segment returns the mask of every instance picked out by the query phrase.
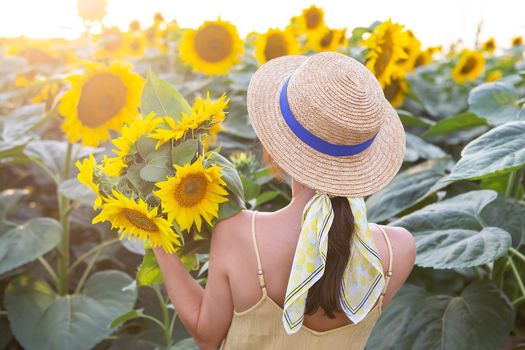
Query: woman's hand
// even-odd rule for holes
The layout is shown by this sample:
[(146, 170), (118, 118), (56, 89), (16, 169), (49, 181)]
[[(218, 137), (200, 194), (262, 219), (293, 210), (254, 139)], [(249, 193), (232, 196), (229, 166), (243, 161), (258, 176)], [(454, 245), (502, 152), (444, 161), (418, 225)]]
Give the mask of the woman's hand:
[(166, 253), (161, 247), (153, 248), (158, 261), (168, 295), (181, 321), (196, 341), (201, 349), (212, 349), (218, 347), (226, 335), (230, 325), (233, 314), (233, 305), (230, 288), (225, 266), (226, 253), (228, 248), (228, 232), (223, 232), (228, 225), (221, 221), (215, 227), (212, 237), (208, 271), (208, 277), (205, 289), (200, 285), (187, 270), (177, 255)]

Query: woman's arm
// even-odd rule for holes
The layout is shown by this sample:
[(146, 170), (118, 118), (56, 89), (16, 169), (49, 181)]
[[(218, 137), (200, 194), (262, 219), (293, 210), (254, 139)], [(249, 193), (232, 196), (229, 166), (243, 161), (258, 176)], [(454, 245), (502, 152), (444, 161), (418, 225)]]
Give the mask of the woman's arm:
[(165, 287), (179, 318), (198, 344), (203, 349), (212, 349), (219, 346), (228, 331), (233, 314), (233, 304), (225, 264), (226, 254), (228, 247), (228, 232), (224, 232), (228, 225), (223, 221), (216, 225), (212, 236), (210, 252), (207, 283), (204, 289), (185, 268), (179, 257), (175, 254), (169, 254), (159, 247), (154, 249), (164, 280)]

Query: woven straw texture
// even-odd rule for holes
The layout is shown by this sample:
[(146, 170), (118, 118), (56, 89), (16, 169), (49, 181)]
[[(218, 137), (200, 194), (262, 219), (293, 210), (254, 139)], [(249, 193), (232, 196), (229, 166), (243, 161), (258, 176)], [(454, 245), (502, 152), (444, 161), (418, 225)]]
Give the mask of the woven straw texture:
[[(260, 67), (252, 77), (247, 92), (248, 113), (253, 127), (262, 144), (280, 167), (296, 180), (311, 188), (337, 196), (364, 197), (381, 190), (393, 179), (401, 167), (406, 149), (405, 130), (395, 110), (385, 98), (379, 82), (366, 67), (351, 57), (333, 52), (324, 52), (309, 56), (285, 56), (271, 60)], [(301, 125), (313, 134), (330, 143), (345, 145), (362, 143), (377, 133), (375, 140), (367, 149), (353, 156), (332, 156), (319, 152), (302, 142), (289, 128), (281, 114), (279, 103), (279, 95), (285, 82), (290, 77), (287, 95), (292, 112)]]

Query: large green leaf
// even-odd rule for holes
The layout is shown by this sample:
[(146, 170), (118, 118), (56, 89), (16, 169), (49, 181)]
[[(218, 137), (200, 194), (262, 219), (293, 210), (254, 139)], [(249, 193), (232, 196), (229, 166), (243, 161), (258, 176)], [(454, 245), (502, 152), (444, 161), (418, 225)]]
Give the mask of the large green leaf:
[(20, 226), (15, 227), (4, 234), (0, 236), (0, 274), (34, 260), (51, 250), (59, 244), (62, 236), (62, 229), (60, 223), (55, 220), (48, 218), (35, 218)]
[(385, 188), (369, 197), (366, 202), (368, 220), (372, 222), (378, 222), (383, 221), (392, 217), (406, 209), (416, 204), (431, 194), (446, 186), (446, 182), (438, 181), (444, 177), (447, 166), (451, 161), (451, 156), (441, 158), (427, 161), (412, 167), (398, 174)]
[(505, 197), (498, 197), (497, 199), (487, 205), (481, 212), (481, 216), (485, 223), (487, 225), (501, 228), (511, 234), (512, 240), (512, 246), (516, 248), (520, 247), (523, 244), (525, 244), (525, 207), (518, 202), (520, 201)]
[(141, 99), (141, 114), (146, 115), (152, 112), (159, 116), (169, 116), (180, 121), (182, 112), (191, 113), (191, 107), (181, 94), (172, 86), (168, 83), (158, 78), (150, 68), (147, 75), (147, 82), (144, 88)]
[(27, 276), (21, 276), (11, 281), (6, 290), (4, 300), (6, 306), (11, 327), (17, 339), (25, 349), (50, 350), (75, 350), (90, 349), (111, 334), (115, 330), (109, 327), (113, 320), (133, 308), (136, 298), (136, 291), (122, 289), (131, 283), (132, 279), (123, 272), (110, 270), (95, 273), (87, 281), (81, 294), (58, 296), (44, 281), (32, 279)]
[(391, 225), (404, 227), (415, 236), (417, 251), (416, 264), (423, 267), (444, 268), (465, 268), (484, 264), (492, 261), (506, 254), (510, 246), (511, 238), (509, 233), (498, 227), (486, 226), (480, 217), (480, 213), (483, 208), (496, 199), (497, 193), (491, 190), (480, 190), (464, 193), (456, 196), (427, 206), (391, 223)]
[(468, 129), (478, 126), (486, 124), (486, 120), (477, 116), (476, 114), (472, 113), (466, 112), (447, 118), (441, 120), (437, 123), (433, 125), (422, 134), (423, 137), (429, 137), (437, 135), (446, 134), (454, 131)]
[(451, 171), (449, 178), (451, 180), (478, 179), (489, 176), (510, 172), (525, 165), (525, 121), (515, 121), (506, 123), (491, 130), (467, 144), (461, 153), (461, 158)]
[(140, 177), (144, 180), (148, 182), (156, 182), (165, 180), (168, 175), (172, 174), (171, 163), (171, 159), (168, 148), (161, 152), (160, 149), (158, 151), (149, 154), (146, 159), (146, 164), (140, 170)]
[(459, 296), (433, 295), (421, 288), (410, 284), (404, 285), (382, 314), (367, 343), (367, 349), (377, 349), (386, 350), (397, 349), (401, 350), (410, 349), (492, 350), (499, 349), (513, 327), (515, 315), (515, 310), (503, 291), (498, 288), (494, 282), (487, 280), (480, 280), (469, 284)]
[(74, 200), (78, 202), (87, 206), (92, 206), (97, 196), (89, 187), (79, 182), (77, 178), (71, 178), (61, 182), (59, 185), (58, 190), (61, 195), (69, 199)]
[(510, 84), (499, 82), (488, 82), (480, 85), (471, 90), (468, 100), (470, 110), (479, 116), (486, 119), (491, 125), (499, 125), (509, 121), (520, 120), (525, 120), (525, 111), (518, 106), (517, 101), (519, 96), (517, 89)]
[(406, 150), (404, 160), (408, 162), (414, 162), (421, 158), (426, 159), (431, 159), (440, 158), (446, 156), (446, 153), (438, 147), (409, 132), (406, 132)]
[(43, 118), (44, 112), (44, 104), (33, 104), (22, 106), (13, 111), (10, 115), (5, 118), (4, 123), (4, 127), (2, 133), (2, 139), (6, 142), (13, 142), (18, 145), (29, 140), (31, 136), (28, 132), (35, 124)]

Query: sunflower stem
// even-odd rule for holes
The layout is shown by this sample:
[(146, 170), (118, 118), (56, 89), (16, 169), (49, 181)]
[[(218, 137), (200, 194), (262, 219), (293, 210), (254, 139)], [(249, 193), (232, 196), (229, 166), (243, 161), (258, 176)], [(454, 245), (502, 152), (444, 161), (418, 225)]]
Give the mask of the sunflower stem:
[(168, 349), (171, 345), (172, 340), (171, 339), (171, 331), (169, 330), (170, 324), (169, 313), (167, 308), (166, 303), (162, 294), (159, 287), (155, 287), (153, 288), (159, 300), (163, 315), (163, 327), (165, 335), (166, 341), (166, 346)]
[(70, 273), (84, 260), (92, 254), (103, 249), (104, 248), (113, 244), (119, 241), (118, 237), (110, 240), (101, 243), (91, 249), (83, 254), (78, 258), (75, 261), (70, 267), (69, 270)]
[[(60, 222), (63, 230), (63, 235), (59, 250), (58, 270), (59, 272), (59, 284), (56, 288), (61, 296), (67, 294), (69, 286), (69, 264), (70, 256), (69, 252), (70, 244), (70, 226), (69, 219), (70, 205), (69, 200), (60, 194), (57, 186), (57, 192), (59, 215)], [(69, 170), (71, 162), (72, 144), (68, 143), (64, 168), (63, 173), (66, 179), (69, 175)]]
[(91, 260), (86, 268), (83, 273), (77, 285), (75, 290), (75, 294), (79, 293), (83, 285), (94, 265), (97, 259), (101, 252), (101, 250), (98, 250), (93, 256)]
[(52, 279), (56, 286), (57, 285), (59, 280), (57, 275), (55, 272), (46, 260), (41, 255), (38, 259), (38, 260), (42, 266), (46, 271)]
[(518, 270), (512, 259), (513, 258), (509, 256), (507, 257), (512, 270), (514, 274), (520, 290), (523, 296), (525, 297), (525, 286), (522, 280)]
[(521, 253), (516, 249), (512, 247), (511, 248), (510, 246), (509, 251), (512, 253), (521, 260), (525, 263), (525, 255), (524, 255)]

